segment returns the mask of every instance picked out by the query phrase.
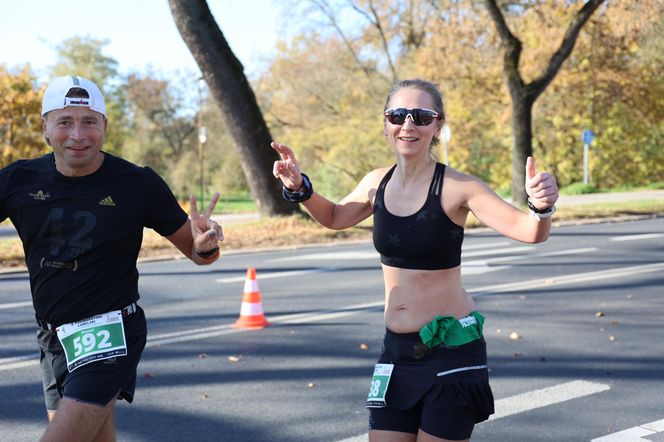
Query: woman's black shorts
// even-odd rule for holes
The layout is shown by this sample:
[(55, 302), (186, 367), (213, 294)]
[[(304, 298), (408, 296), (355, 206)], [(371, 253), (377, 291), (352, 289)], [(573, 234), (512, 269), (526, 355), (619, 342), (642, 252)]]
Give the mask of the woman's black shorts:
[(370, 429), (414, 433), (420, 429), (427, 433), (440, 438), (459, 440), (470, 438), (474, 425), (487, 419), (494, 411), (494, 401), (488, 379), (486, 344), (483, 338), (458, 347), (448, 347), (440, 346), (430, 349), (423, 345), (418, 333), (398, 334), (388, 329), (385, 334), (383, 352), (377, 363), (393, 363), (394, 367), (386, 395), (387, 407), (370, 409)]
[(42, 373), (45, 401), (47, 410), (52, 411), (57, 409), (60, 399), (65, 397), (86, 403), (104, 406), (117, 397), (132, 402), (136, 383), (136, 369), (146, 342), (147, 330), (145, 315), (141, 308), (137, 306), (137, 311), (123, 319), (125, 335), (127, 346), (127, 355), (91, 363), (79, 367), (70, 374), (67, 369), (65, 355), (55, 332), (39, 328), (37, 332), (37, 338), (40, 349), (40, 362)]

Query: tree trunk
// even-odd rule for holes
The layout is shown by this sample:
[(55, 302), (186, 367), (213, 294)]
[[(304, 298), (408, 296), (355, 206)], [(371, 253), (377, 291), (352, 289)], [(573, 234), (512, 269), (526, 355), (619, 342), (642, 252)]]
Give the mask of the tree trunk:
[(559, 47), (549, 60), (547, 65), (537, 78), (525, 85), (518, 67), (522, 48), (521, 41), (512, 34), (498, 5), (496, 0), (483, 0), (500, 36), (504, 50), (503, 59), (503, 72), (510, 92), (512, 103), (512, 122), (513, 134), (512, 157), (512, 200), (516, 203), (525, 204), (527, 197), (525, 190), (525, 164), (527, 157), (532, 155), (532, 109), (535, 101), (553, 79), (572, 51), (579, 33), (584, 25), (593, 13), (605, 0), (588, 0), (573, 18)]
[(283, 200), (281, 196), (281, 183), (272, 176), (273, 162), (279, 158), (277, 153), (269, 146), (272, 139), (252, 89), (244, 73), (243, 67), (231, 50), (215, 20), (205, 0), (169, 0), (170, 8), (176, 25), (184, 41), (189, 48), (200, 69), (212, 95), (224, 118), (238, 150), (242, 167), (260, 215), (285, 215), (299, 212), (299, 207)]
[(512, 177), (511, 190), (512, 200), (517, 203), (523, 203), (527, 200), (527, 195), (525, 191), (525, 165), (527, 157), (532, 155), (532, 109), (533, 103), (529, 97), (519, 94), (519, 97), (512, 96), (512, 128), (513, 132), (512, 155)]

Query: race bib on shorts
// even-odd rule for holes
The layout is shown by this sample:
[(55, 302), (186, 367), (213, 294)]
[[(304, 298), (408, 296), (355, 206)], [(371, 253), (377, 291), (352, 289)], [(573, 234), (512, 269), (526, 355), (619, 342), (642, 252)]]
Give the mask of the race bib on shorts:
[(381, 408), (386, 406), (386, 401), (385, 399), (389, 383), (394, 366), (394, 364), (376, 364), (375, 367), (367, 400), (366, 407), (369, 408)]
[(117, 310), (88, 318), (83, 320), (61, 325), (56, 328), (57, 335), (65, 352), (68, 371), (72, 372), (79, 367), (92, 362), (127, 355), (127, 350), (121, 311)]

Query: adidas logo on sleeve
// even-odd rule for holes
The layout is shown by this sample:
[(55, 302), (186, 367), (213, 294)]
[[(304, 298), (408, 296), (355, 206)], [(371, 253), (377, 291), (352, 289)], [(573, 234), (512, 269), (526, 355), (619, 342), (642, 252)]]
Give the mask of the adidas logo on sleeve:
[(108, 196), (99, 201), (99, 205), (102, 206), (115, 206), (115, 204), (111, 196)]

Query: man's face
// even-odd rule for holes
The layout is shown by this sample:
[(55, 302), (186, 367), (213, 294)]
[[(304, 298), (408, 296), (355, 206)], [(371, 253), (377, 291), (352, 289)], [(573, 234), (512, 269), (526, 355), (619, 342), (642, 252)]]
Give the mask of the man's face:
[(43, 120), (43, 134), (55, 152), (57, 170), (65, 175), (74, 176), (80, 176), (87, 175), (95, 171), (100, 165), (100, 152), (103, 144), (107, 121), (101, 114), (84, 107), (68, 107), (47, 112)]

